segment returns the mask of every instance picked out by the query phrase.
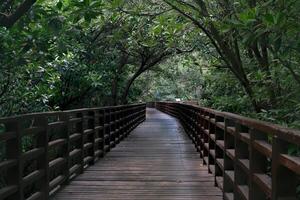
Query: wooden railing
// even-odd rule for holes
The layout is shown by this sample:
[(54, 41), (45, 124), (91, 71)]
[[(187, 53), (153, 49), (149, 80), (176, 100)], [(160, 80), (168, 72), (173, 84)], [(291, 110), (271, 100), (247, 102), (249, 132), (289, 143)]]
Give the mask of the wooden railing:
[(291, 155), (288, 149), (300, 147), (300, 131), (284, 128), (277, 125), (251, 119), (234, 114), (214, 110), (180, 103), (157, 102), (156, 107), (160, 110), (174, 116), (180, 120), (187, 133), (193, 141), (196, 147), (208, 168), (209, 172), (214, 174), (216, 186), (222, 189), (224, 195), (224, 199), (231, 200), (264, 200), (268, 199), (277, 200), (290, 200), (299, 199), (299, 187), (300, 159), (299, 155)]
[(27, 200), (48, 199), (50, 194), (54, 193), (61, 185), (65, 185), (74, 177), (83, 172), (86, 167), (93, 164), (123, 139), (140, 123), (145, 120), (145, 104), (75, 110), (60, 112), (55, 112), (31, 114), (14, 117), (0, 119), (0, 153), (0, 199), (3, 200)]

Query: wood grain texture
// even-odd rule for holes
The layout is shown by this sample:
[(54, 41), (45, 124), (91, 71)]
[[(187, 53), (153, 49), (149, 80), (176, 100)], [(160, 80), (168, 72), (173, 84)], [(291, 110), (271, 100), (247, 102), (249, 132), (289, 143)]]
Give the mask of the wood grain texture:
[(203, 166), (202, 161), (192, 143), (176, 119), (160, 112), (154, 109), (147, 109), (147, 120), (139, 126), (122, 142), (108, 153), (106, 157), (99, 161), (93, 166), (89, 167), (83, 174), (75, 178), (72, 182), (57, 193), (52, 199), (55, 200), (106, 200), (152, 200), (156, 199), (171, 200), (223, 200), (221, 190), (214, 186), (214, 176), (207, 173), (207, 167)]

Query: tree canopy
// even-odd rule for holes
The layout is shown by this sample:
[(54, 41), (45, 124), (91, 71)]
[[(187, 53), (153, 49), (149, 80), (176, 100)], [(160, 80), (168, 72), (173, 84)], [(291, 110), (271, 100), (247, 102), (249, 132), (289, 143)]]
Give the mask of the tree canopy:
[(300, 127), (300, 21), (299, 16), (300, 2), (296, 0), (267, 0), (263, 1), (249, 0), (152, 0), (148, 1), (136, 0), (61, 0), (50, 1), (39, 0), (1, 0), (0, 9), (0, 115), (5, 116), (16, 114), (49, 110), (60, 110), (83, 107), (124, 104), (139, 101), (172, 100), (196, 101), (205, 106), (246, 115), (295, 127)]

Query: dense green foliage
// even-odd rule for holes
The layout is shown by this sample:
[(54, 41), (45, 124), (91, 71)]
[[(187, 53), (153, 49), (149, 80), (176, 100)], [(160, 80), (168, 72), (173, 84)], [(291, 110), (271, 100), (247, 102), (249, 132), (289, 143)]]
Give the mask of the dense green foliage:
[(300, 19), (299, 14), (300, 2), (296, 0), (275, 0), (265, 1), (245, 0), (227, 1), (189, 0), (154, 0), (150, 1), (134, 0), (80, 0), (32, 1), (20, 0), (16, 1), (2, 0), (0, 7), (0, 115), (4, 116), (37, 111), (66, 109), (82, 107), (123, 104), (128, 102), (181, 99), (187, 101), (197, 101), (202, 105), (237, 113), (300, 128)]

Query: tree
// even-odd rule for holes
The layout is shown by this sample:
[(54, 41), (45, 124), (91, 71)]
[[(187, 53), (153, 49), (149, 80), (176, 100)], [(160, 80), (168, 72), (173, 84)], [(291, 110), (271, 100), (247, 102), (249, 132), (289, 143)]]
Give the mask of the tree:
[(298, 124), (299, 116), (300, 55), (299, 30), (299, 1), (289, 0), (261, 1), (239, 1), (177, 0), (157, 0), (149, 1), (135, 0), (125, 1), (121, 0), (103, 1), (94, 0), (78, 1), (35, 1), (20, 0), (16, 1), (4, 0), (0, 6), (0, 86), (0, 115), (7, 115), (50, 110), (57, 110), (96, 106), (113, 105), (153, 99), (173, 99), (177, 97), (187, 100), (198, 101), (204, 105), (227, 111), (242, 113), (259, 118), (290, 124)]

